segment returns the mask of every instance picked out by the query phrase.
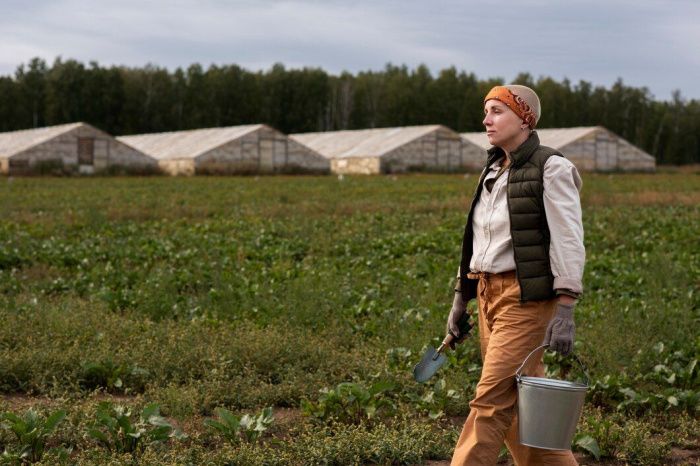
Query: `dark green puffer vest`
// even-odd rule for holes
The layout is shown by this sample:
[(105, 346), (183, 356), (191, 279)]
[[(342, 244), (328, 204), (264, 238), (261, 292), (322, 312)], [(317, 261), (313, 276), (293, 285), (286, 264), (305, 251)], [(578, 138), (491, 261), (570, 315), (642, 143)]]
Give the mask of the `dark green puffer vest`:
[[(516, 273), (521, 291), (520, 301), (542, 300), (554, 298), (553, 284), (554, 278), (551, 271), (549, 255), (550, 235), (543, 202), (543, 175), (545, 163), (550, 156), (563, 156), (557, 150), (541, 145), (537, 133), (533, 131), (525, 142), (511, 153), (512, 162), (509, 168), (507, 186), (507, 197), (510, 220), (510, 228), (516, 267)], [(480, 197), (485, 176), (488, 170), (483, 170), (473, 198), (464, 231), (462, 247), (461, 268), (461, 288), (465, 302), (477, 297), (478, 280), (466, 278), (473, 251), (472, 215), (477, 202)], [(487, 167), (504, 155), (502, 149), (495, 147), (488, 150)]]

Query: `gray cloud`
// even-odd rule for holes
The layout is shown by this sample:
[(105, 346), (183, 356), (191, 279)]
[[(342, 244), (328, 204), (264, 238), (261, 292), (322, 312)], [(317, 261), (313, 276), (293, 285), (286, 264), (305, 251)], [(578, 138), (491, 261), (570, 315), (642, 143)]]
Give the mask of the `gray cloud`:
[(700, 72), (700, 55), (696, 50), (700, 40), (700, 3), (695, 1), (604, 0), (555, 2), (531, 0), (442, 1), (438, 2), (381, 0), (331, 1), (198, 1), (182, 0), (139, 2), (132, 0), (113, 2), (78, 0), (37, 1), (24, 3), (12, 0), (0, 4), (0, 74), (11, 74), (18, 65), (37, 55), (50, 61), (58, 55), (83, 61), (141, 66), (149, 62), (170, 68), (192, 64), (235, 63), (251, 69), (265, 69), (279, 61), (289, 67), (318, 66), (332, 72), (380, 69), (388, 62), (413, 66), (424, 63), (434, 71), (453, 65), (483, 78), (497, 76), (510, 79), (523, 70), (537, 77), (569, 78), (574, 84), (581, 79), (609, 87), (619, 76), (628, 84), (648, 87), (657, 98), (668, 99), (673, 89), (680, 89), (685, 97), (700, 98), (696, 82)]

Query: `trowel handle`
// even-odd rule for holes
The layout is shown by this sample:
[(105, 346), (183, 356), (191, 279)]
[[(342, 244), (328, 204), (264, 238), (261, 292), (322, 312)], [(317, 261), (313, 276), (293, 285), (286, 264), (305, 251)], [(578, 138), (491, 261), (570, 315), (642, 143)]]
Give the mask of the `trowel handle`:
[(451, 333), (448, 333), (447, 335), (437, 350), (435, 355), (432, 360), (438, 359), (437, 358), (444, 350), (453, 341), (454, 337)]
[[(470, 323), (470, 316), (466, 313), (458, 320), (458, 326), (463, 339), (465, 338), (473, 327)], [(436, 354), (440, 354), (455, 338), (451, 332), (449, 332), (438, 349)]]

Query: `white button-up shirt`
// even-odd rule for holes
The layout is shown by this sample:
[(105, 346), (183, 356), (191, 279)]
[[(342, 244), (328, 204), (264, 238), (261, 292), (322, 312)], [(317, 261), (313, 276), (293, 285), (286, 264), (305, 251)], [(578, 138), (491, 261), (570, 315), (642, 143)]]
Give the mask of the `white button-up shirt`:
[[(582, 216), (579, 193), (582, 185), (582, 180), (575, 166), (566, 158), (558, 156), (550, 156), (546, 161), (543, 174), (544, 206), (550, 233), (550, 260), (551, 270), (554, 277), (554, 289), (567, 289), (577, 293), (583, 293), (582, 280), (585, 258), (583, 238)], [(490, 193), (484, 185), (479, 199), (474, 207), (473, 220), (473, 253), (470, 264), (471, 271), (498, 273), (515, 270), (515, 261), (510, 232), (510, 222), (507, 201), (507, 187), (508, 169), (496, 180)], [(496, 177), (499, 167), (498, 161), (488, 167), (484, 181)]]

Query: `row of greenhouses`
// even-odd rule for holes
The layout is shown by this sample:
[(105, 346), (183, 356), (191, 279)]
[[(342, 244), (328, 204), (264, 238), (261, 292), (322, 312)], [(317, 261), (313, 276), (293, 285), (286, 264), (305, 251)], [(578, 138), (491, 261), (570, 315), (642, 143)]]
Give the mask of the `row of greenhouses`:
[[(460, 172), (479, 171), (483, 166), (489, 146), (485, 133), (458, 133), (442, 125), (432, 125), (304, 133), (287, 135), (265, 124), (259, 124), (123, 136), (113, 136), (86, 123), (78, 122), (64, 125), (0, 133), (0, 173), (8, 175), (77, 174), (164, 174), (169, 175), (304, 174), (371, 174), (417, 172)], [(537, 130), (542, 144), (559, 150), (582, 171), (655, 171), (655, 158), (602, 126)]]

